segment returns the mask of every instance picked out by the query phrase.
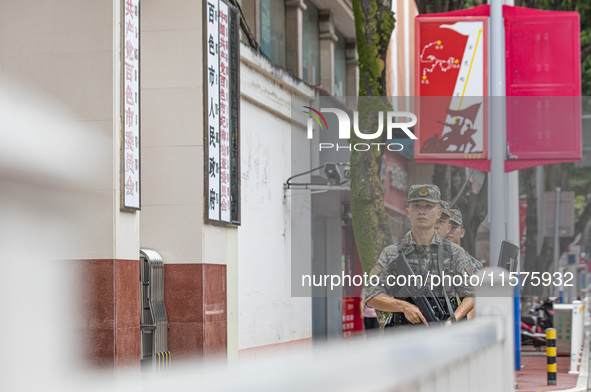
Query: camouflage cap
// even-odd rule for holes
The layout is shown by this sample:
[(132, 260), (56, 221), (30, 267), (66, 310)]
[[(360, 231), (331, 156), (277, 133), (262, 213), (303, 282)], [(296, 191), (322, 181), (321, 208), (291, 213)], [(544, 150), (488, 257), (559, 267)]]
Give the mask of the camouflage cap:
[(430, 184), (424, 184), (422, 185), (414, 185), (410, 187), (408, 194), (408, 202), (423, 200), (435, 203), (441, 203), (440, 194), (440, 190), (436, 185)]
[(449, 217), (451, 216), (449, 204), (448, 203), (444, 201), (440, 201), (441, 211), (442, 209), (442, 214), (447, 216)]
[(463, 220), (461, 211), (457, 209), (451, 209), (450, 221), (454, 222), (461, 226), (463, 226)]

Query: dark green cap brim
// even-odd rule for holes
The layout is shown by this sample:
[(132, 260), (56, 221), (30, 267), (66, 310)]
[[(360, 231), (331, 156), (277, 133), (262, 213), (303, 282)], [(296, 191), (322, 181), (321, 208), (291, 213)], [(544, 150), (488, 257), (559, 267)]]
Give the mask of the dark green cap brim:
[(411, 200), (407, 201), (410, 203), (410, 202), (419, 201), (423, 200), (426, 201), (438, 204), (441, 200), (423, 197), (418, 197), (420, 198), (415, 198)]

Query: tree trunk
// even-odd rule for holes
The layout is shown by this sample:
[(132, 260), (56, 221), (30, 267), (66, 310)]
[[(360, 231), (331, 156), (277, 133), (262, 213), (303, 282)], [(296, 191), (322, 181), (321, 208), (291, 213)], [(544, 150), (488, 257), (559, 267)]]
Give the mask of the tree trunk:
[[(465, 231), (465, 235), (462, 241), (462, 247), (472, 255), (476, 255), (476, 241), (477, 231), (487, 212), (487, 186), (486, 175), (484, 178), (482, 187), (475, 186), (467, 175), (465, 168), (455, 166), (443, 165), (435, 165), (435, 168), (432, 180), (442, 191), (442, 199), (451, 203), (452, 199), (460, 195), (456, 202), (451, 208), (459, 209), (462, 212)], [(468, 172), (472, 175), (472, 170)]]
[[(387, 101), (382, 97), (386, 96), (386, 54), (394, 24), (394, 19), (391, 9), (391, 1), (371, 0), (352, 0), (355, 17), (360, 76), (358, 113), (359, 111), (359, 130), (372, 134), (377, 117), (370, 115), (381, 110), (390, 110)], [(351, 151), (351, 209), (354, 234), (363, 270), (369, 272), (383, 249), (392, 242), (387, 219), (379, 173), (384, 150), (373, 147), (370, 151)], [(383, 135), (375, 140), (363, 140), (354, 135), (350, 141), (352, 145), (358, 142), (371, 143), (384, 143), (386, 135), (383, 131)]]

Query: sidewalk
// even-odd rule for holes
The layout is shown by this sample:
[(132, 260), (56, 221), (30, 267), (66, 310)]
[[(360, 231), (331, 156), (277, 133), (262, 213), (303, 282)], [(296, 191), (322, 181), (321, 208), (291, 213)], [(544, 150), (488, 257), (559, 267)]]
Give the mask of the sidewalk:
[(568, 374), (570, 367), (570, 357), (557, 357), (557, 386), (551, 386), (547, 385), (547, 367), (546, 350), (543, 346), (540, 352), (530, 346), (526, 346), (522, 347), (522, 355), (521, 360), (522, 366), (522, 370), (515, 372), (516, 387), (515, 391), (524, 392), (553, 391), (559, 391), (580, 392), (587, 391), (589, 356), (589, 337), (587, 334), (585, 338), (583, 354), (579, 368), (579, 374)]

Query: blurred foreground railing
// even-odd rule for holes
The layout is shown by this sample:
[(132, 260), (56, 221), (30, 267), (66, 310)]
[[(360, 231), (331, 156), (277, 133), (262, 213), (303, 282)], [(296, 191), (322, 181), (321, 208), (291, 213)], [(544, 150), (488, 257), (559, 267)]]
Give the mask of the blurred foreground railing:
[(497, 287), (479, 288), (477, 301), (478, 317), (473, 320), (459, 323), (451, 327), (413, 327), (409, 329), (392, 329), (384, 334), (369, 335), (365, 338), (314, 346), (304, 350), (294, 350), (282, 355), (259, 358), (254, 362), (242, 362), (238, 365), (223, 366), (195, 372), (195, 366), (190, 364), (180, 365), (167, 374), (153, 378), (144, 378), (139, 389), (147, 391), (159, 391), (163, 389), (175, 391), (353, 391), (468, 391), (494, 392), (512, 391), (514, 387), (512, 314), (513, 304), (512, 288)]
[(242, 363), (236, 367), (203, 370), (196, 374), (189, 364), (178, 366), (162, 378), (145, 378), (139, 389), (149, 391), (169, 390), (174, 391), (381, 391), (470, 391), (495, 392), (512, 390), (512, 384), (506, 385), (513, 371), (505, 356), (505, 320), (500, 316), (489, 316), (456, 325), (450, 328), (441, 327), (423, 328), (419, 327), (413, 331), (398, 331), (382, 336), (371, 336), (367, 338), (334, 345), (316, 346), (312, 349), (292, 352), (279, 356), (272, 356), (249, 363)]

